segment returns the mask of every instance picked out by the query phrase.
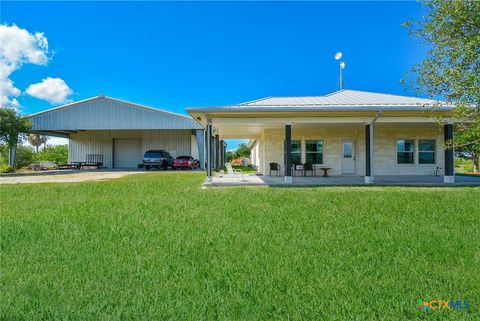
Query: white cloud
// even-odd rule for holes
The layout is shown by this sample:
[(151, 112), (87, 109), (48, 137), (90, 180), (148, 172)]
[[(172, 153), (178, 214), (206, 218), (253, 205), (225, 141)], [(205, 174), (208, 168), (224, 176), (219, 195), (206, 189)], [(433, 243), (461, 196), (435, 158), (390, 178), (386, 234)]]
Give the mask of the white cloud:
[(38, 32), (33, 34), (24, 29), (22, 29), (15, 25), (0, 25), (0, 105), (3, 107), (9, 107), (18, 109), (19, 104), (16, 98), (22, 92), (14, 86), (13, 81), (9, 78), (12, 73), (24, 64), (31, 64), (44, 65), (48, 63), (48, 42), (44, 34)]
[(72, 89), (67, 85), (63, 79), (59, 78), (55, 78), (47, 77), (39, 83), (33, 84), (28, 87), (26, 91), (27, 94), (33, 97), (45, 100), (53, 104), (57, 104), (64, 103), (68, 101), (68, 97), (73, 93)]

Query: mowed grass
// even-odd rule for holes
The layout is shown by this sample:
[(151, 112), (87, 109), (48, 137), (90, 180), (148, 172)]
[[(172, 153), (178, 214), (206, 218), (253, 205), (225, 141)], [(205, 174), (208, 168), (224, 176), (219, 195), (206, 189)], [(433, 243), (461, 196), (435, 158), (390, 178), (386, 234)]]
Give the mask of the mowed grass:
[[(303, 320), (480, 320), (480, 188), (329, 187), (307, 188), (235, 188), (199, 189), (205, 177), (200, 173), (149, 173), (103, 182), (1, 186), (1, 271), (0, 320), (263, 320), (278, 319)], [(444, 310), (422, 312), (415, 308), (419, 299), (468, 300), (472, 308), (466, 311)]]

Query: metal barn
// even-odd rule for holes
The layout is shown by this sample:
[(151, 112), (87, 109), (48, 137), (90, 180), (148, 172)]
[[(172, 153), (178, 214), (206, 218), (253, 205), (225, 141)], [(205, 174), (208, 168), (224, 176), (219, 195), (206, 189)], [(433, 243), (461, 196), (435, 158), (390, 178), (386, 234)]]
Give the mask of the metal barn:
[(90, 154), (102, 155), (104, 166), (108, 168), (136, 168), (141, 161), (145, 151), (152, 149), (162, 149), (168, 151), (173, 157), (186, 155), (199, 159), (202, 169), (205, 162), (204, 152), (205, 140), (203, 127), (196, 122), (190, 117), (103, 96), (99, 96), (76, 102), (30, 115), (34, 133), (69, 138), (69, 162), (83, 161)]

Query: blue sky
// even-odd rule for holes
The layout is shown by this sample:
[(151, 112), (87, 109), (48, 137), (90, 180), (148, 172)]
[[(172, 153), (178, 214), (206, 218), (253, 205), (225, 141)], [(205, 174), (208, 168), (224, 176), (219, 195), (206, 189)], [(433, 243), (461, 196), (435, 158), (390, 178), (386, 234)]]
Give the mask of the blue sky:
[[(346, 88), (398, 94), (412, 94), (399, 82), (410, 68), (424, 56), (426, 50), (400, 26), (407, 19), (420, 18), (424, 9), (416, 2), (199, 2), (192, 3), (183, 2), (2, 2), (1, 24), (16, 25), (31, 32), (43, 32), (49, 45), (48, 63), (42, 65), (25, 64), (11, 74), (10, 78), (22, 93), (17, 97), (23, 113), (31, 113), (58, 105), (25, 94), (26, 87), (48, 77), (60, 77), (73, 92), (68, 99), (78, 100), (101, 94), (181, 113), (188, 106), (201, 106), (237, 103), (267, 96), (322, 95), (338, 89), (338, 63), (333, 58), (334, 53), (342, 50), (347, 67), (344, 73)], [(230, 147), (237, 143), (232, 141)]]

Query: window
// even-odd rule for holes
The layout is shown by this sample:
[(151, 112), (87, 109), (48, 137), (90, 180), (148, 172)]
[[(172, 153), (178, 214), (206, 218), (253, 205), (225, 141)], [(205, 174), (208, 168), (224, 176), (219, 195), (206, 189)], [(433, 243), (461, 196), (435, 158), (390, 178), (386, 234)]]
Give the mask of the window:
[(305, 145), (306, 151), (306, 163), (315, 164), (323, 164), (323, 140), (307, 140)]
[(297, 140), (291, 142), (291, 158), (292, 164), (301, 164), (301, 141)]
[(350, 142), (346, 142), (344, 143), (343, 144), (343, 158), (352, 158), (353, 156), (353, 144)]
[(414, 140), (397, 140), (397, 163), (400, 164), (413, 164), (414, 162)]
[(430, 140), (422, 139), (418, 141), (418, 158), (419, 164), (434, 164), (435, 162), (435, 140)]

